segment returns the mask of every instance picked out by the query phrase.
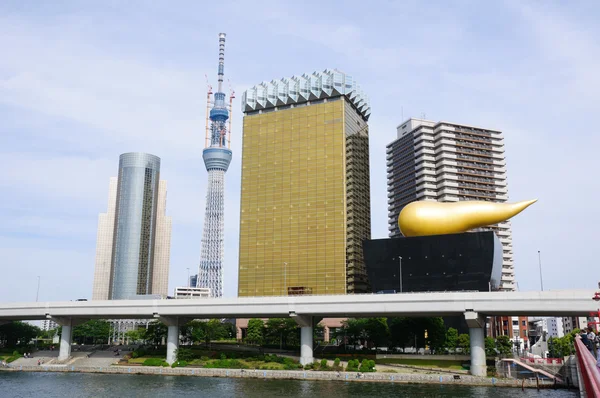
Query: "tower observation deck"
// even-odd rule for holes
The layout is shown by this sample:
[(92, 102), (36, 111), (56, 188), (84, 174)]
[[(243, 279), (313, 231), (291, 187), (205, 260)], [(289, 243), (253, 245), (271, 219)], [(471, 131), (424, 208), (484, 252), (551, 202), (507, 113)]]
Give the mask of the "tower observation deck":
[(232, 91), (229, 98), (229, 104), (225, 102), (226, 95), (223, 91), (225, 33), (219, 33), (219, 44), (218, 87), (211, 101), (212, 88), (208, 86), (207, 101), (206, 144), (202, 155), (208, 174), (208, 181), (205, 213), (197, 287), (210, 288), (211, 297), (221, 297), (223, 288), (224, 230), (224, 178), (232, 158), (232, 152), (230, 148), (230, 135), (231, 123), (230, 114), (232, 101), (234, 96)]

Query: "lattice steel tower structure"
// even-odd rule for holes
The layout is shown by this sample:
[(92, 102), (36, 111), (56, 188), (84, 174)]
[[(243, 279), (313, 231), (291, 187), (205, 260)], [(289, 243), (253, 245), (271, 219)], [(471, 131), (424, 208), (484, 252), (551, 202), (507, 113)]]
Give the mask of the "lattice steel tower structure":
[(230, 136), (231, 124), (230, 113), (234, 92), (230, 93), (228, 105), (225, 101), (226, 95), (223, 90), (225, 33), (219, 33), (219, 44), (218, 87), (214, 94), (214, 98), (211, 102), (212, 88), (208, 85), (207, 100), (206, 140), (203, 158), (208, 174), (208, 183), (206, 199), (206, 206), (203, 233), (201, 244), (201, 255), (197, 283), (197, 287), (210, 288), (211, 297), (221, 297), (223, 288), (224, 228), (224, 177), (232, 158), (232, 152), (230, 148)]

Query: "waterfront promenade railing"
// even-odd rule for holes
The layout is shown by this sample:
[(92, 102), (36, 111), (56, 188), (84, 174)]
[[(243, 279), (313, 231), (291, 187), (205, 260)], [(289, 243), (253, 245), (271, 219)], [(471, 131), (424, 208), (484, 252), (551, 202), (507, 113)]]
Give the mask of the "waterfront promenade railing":
[(583, 343), (580, 337), (576, 337), (574, 344), (575, 346), (579, 368), (587, 396), (589, 397), (600, 398), (600, 370), (597, 366), (597, 362), (593, 355)]

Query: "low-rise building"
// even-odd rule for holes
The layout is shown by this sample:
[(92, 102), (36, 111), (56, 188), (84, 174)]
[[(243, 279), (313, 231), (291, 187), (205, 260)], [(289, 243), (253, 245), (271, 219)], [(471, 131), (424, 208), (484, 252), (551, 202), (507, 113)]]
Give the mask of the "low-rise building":
[(210, 298), (210, 288), (191, 287), (175, 287), (174, 298), (177, 299), (189, 299)]

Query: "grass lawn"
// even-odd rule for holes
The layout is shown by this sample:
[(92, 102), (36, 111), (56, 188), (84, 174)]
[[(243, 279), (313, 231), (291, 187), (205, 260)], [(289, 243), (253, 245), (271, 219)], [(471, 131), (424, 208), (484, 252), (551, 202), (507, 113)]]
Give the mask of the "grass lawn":
[(129, 359), (128, 362), (128, 363), (133, 364), (143, 364), (145, 360), (146, 360), (150, 358), (164, 359), (164, 357), (154, 356), (143, 356), (145, 357), (133, 358)]
[(414, 366), (425, 367), (433, 367), (452, 370), (459, 370), (463, 369), (462, 364), (465, 361), (441, 360), (415, 359), (408, 359), (386, 358), (381, 359), (377, 359), (376, 362), (378, 364), (398, 364)]
[[(237, 359), (235, 360), (250, 369), (279, 370), (285, 369), (285, 365), (280, 363), (274, 362), (255, 361), (242, 359)], [(189, 363), (189, 365), (196, 366), (201, 366), (203, 367), (219, 361), (220, 360), (208, 360), (196, 359)]]
[(285, 365), (280, 363), (274, 362), (266, 362), (266, 363), (262, 361), (246, 361), (242, 360), (240, 361), (248, 365), (250, 369), (254, 369), (275, 370), (283, 370), (285, 369)]

